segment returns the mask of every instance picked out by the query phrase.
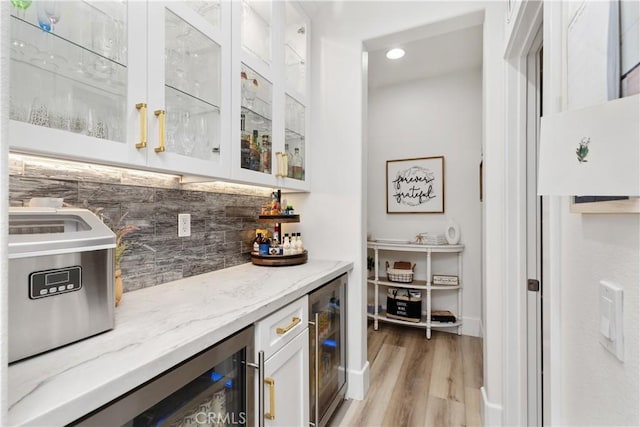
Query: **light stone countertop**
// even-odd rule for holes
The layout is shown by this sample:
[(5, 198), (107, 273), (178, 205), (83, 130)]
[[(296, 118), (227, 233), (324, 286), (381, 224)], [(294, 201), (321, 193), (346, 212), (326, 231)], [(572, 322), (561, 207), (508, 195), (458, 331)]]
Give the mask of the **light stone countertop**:
[(113, 330), (9, 366), (8, 371), (8, 425), (65, 425), (96, 409), (172, 367), (315, 289), (343, 273), (351, 270), (353, 266), (351, 262), (310, 260), (307, 264), (289, 267), (262, 267), (246, 264), (127, 293), (116, 310), (116, 322)]

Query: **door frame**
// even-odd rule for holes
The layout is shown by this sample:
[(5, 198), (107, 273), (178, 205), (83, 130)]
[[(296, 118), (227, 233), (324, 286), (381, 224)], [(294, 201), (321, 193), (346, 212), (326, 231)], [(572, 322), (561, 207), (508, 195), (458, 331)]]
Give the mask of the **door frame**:
[[(528, 425), (528, 358), (527, 317), (528, 293), (526, 285), (527, 277), (527, 122), (527, 92), (529, 83), (527, 71), (531, 49), (542, 26), (543, 10), (543, 2), (535, 0), (523, 0), (511, 21), (512, 29), (506, 44), (504, 57), (506, 62), (505, 81), (506, 90), (505, 133), (506, 231), (506, 281), (504, 307), (505, 312), (504, 339), (504, 372), (509, 373), (503, 377), (504, 412), (503, 425)], [(538, 424), (542, 424), (542, 420), (538, 419)]]

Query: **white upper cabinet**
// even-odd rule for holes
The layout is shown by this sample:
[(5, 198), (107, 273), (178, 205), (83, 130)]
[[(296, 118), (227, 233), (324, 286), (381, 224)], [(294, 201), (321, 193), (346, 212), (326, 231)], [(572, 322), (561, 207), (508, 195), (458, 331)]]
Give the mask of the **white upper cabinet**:
[(309, 21), (294, 2), (276, 2), (243, 0), (233, 3), (232, 17), (233, 25), (232, 43), (233, 47), (232, 60), (232, 113), (233, 117), (231, 177), (236, 180), (294, 190), (309, 190), (306, 170), (306, 153), (305, 138), (307, 127), (307, 98), (308, 40)]
[(223, 178), (229, 175), (229, 138), (230, 106), (230, 50), (230, 4), (217, 1), (170, 2), (76, 1), (35, 0), (24, 11), (14, 8), (11, 19), (11, 56), (10, 145), (12, 150), (111, 164), (146, 168), (180, 174), (185, 173)]
[(148, 79), (149, 133), (148, 164), (153, 168), (187, 174), (222, 177), (228, 176), (230, 153), (229, 145), (230, 115), (230, 54), (230, 6), (229, 2), (209, 1), (192, 1), (188, 2), (149, 2), (149, 44), (148, 51), (149, 75)]
[(133, 17), (146, 15), (146, 4), (134, 2), (128, 4), (118, 1), (76, 2), (51, 1), (20, 2), (26, 9), (13, 8), (10, 20), (11, 43), (10, 62), (10, 146), (11, 150), (52, 155), (58, 157), (95, 160), (124, 164), (143, 165), (145, 159), (136, 152), (135, 143), (141, 142), (140, 113), (135, 104), (146, 102), (146, 20), (134, 23)]
[(35, 0), (14, 3), (27, 9), (13, 8), (11, 17), (10, 124), (10, 149), (14, 151), (180, 174), (231, 180), (295, 190), (308, 190), (307, 155), (308, 95), (309, 20), (295, 2), (243, 1), (79, 1)]

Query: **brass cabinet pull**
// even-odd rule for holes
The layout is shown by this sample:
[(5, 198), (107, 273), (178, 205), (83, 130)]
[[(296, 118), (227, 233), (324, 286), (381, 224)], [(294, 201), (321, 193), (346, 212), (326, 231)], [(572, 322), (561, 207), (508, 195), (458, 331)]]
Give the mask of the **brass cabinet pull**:
[(158, 147), (154, 148), (155, 153), (161, 153), (166, 151), (165, 138), (166, 117), (165, 110), (155, 110), (154, 114), (159, 120), (159, 143)]
[(265, 413), (265, 418), (271, 420), (275, 420), (275, 381), (272, 377), (267, 377), (263, 380), (269, 387), (269, 401), (270, 399), (269, 408), (269, 412)]
[(294, 327), (301, 322), (301, 319), (297, 317), (293, 317), (291, 323), (285, 327), (283, 328), (277, 328), (276, 331), (278, 335), (282, 335), (286, 333)]
[(136, 148), (138, 149), (147, 148), (147, 103), (137, 103), (135, 106), (140, 113), (140, 142), (136, 143)]

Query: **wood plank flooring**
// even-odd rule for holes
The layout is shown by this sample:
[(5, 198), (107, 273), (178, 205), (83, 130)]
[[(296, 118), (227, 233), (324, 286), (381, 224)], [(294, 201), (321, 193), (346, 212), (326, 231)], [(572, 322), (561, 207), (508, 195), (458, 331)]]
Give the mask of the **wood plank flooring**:
[(368, 332), (368, 359), (370, 363), (370, 389), (363, 401), (346, 400), (329, 423), (329, 427), (355, 426), (368, 427), (480, 426), (480, 388), (482, 384), (482, 339), (434, 331), (431, 340), (427, 340), (423, 329), (390, 324), (381, 324), (378, 331), (374, 331), (370, 322)]

